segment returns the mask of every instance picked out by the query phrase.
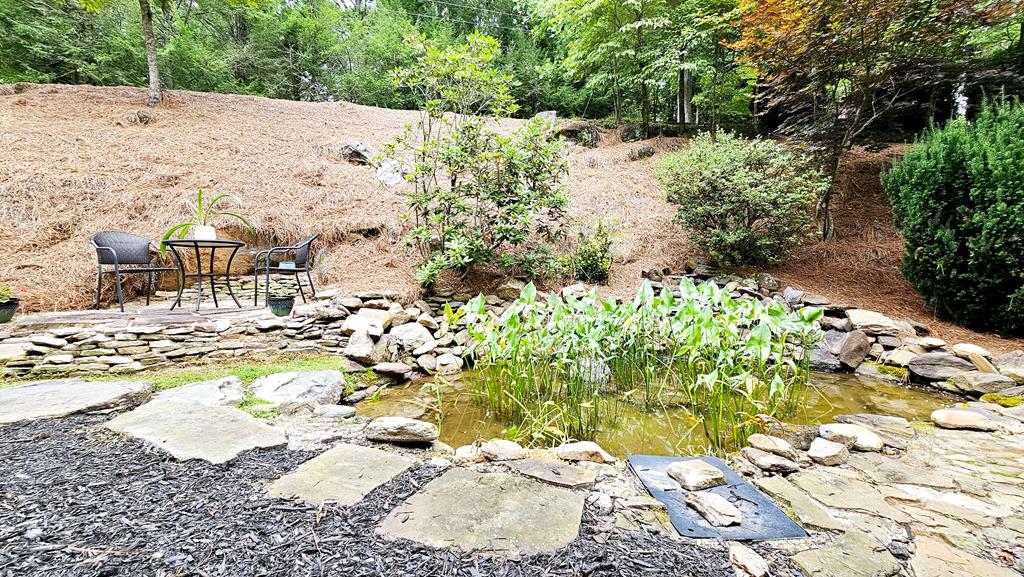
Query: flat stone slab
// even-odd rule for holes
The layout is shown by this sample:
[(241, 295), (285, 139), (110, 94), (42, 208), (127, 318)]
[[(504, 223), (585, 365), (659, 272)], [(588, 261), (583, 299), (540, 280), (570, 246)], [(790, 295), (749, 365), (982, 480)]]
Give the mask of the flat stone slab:
[(65, 379), (34, 382), (14, 387), (0, 389), (0, 424), (7, 424), (19, 421), (56, 418), (84, 412), (130, 407), (147, 400), (152, 390), (152, 385), (147, 381), (86, 381), (79, 379)]
[(578, 537), (584, 502), (582, 494), (529, 479), (504, 473), (482, 473), (462, 468), (454, 468), (429, 483), (418, 493), (396, 508), (382, 523), (377, 531), (387, 537), (404, 538), (438, 548), (455, 547), (463, 550), (490, 553), (548, 553), (565, 546)]
[(259, 398), (275, 404), (294, 402), (321, 404), (335, 404), (340, 400), (344, 387), (344, 379), (339, 371), (331, 370), (322, 371), (307, 371), (275, 373), (256, 379), (251, 385), (253, 394)]
[(243, 388), (241, 380), (236, 376), (230, 376), (217, 379), (195, 382), (162, 391), (155, 396), (153, 400), (174, 400), (197, 403), (211, 406), (232, 405), (239, 405), (243, 400)]
[(523, 475), (554, 485), (576, 489), (589, 488), (593, 486), (596, 480), (596, 472), (576, 466), (557, 461), (537, 458), (529, 458), (506, 463), (509, 468)]
[(349, 444), (341, 444), (302, 464), (293, 472), (279, 479), (270, 485), (267, 492), (270, 497), (297, 498), (314, 505), (330, 501), (346, 506), (358, 503), (371, 491), (405, 471), (417, 462), (411, 458), (373, 448)]
[(107, 428), (141, 439), (169, 453), (179, 460), (200, 459), (216, 464), (227, 462), (243, 451), (261, 447), (272, 447), (287, 444), (287, 439), (283, 432), (236, 408), (227, 406), (208, 406), (197, 403), (172, 400), (161, 400), (148, 403), (105, 424)]
[(887, 549), (872, 536), (857, 530), (849, 530), (835, 544), (809, 549), (791, 557), (791, 561), (809, 577), (888, 577), (897, 575), (901, 570), (901, 564)]

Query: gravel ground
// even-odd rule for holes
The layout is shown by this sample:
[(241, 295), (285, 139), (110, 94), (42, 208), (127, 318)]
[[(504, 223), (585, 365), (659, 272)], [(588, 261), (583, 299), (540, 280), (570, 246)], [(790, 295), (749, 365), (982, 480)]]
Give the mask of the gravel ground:
[(347, 577), (380, 576), (593, 576), (684, 575), (692, 577), (732, 577), (732, 570), (724, 553), (674, 540), (662, 534), (614, 531), (605, 544), (595, 541), (593, 527), (604, 522), (586, 511), (580, 538), (556, 554), (513, 558), (491, 558), (427, 547), (408, 541), (385, 541), (372, 530), (395, 507), (442, 471), (424, 466), (399, 476), (353, 507), (312, 507), (296, 502), (264, 498), (262, 487), (309, 458), (311, 454), (277, 449), (252, 451), (223, 466), (173, 460), (163, 453), (95, 427), (109, 417), (81, 416), (54, 421), (41, 421), (4, 427), (0, 438), (0, 576), (214, 576), (343, 575)]

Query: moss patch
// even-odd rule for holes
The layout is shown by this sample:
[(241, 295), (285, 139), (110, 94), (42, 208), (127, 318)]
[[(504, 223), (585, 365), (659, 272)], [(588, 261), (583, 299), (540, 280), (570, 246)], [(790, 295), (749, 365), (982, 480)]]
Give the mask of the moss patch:
[(906, 368), (893, 366), (882, 364), (875, 364), (876, 367), (879, 373), (891, 376), (898, 378), (902, 381), (906, 381), (909, 377), (909, 370)]
[(1005, 395), (998, 393), (990, 393), (982, 396), (981, 401), (997, 404), (1003, 407), (1009, 408), (1024, 405), (1024, 397), (1018, 397)]

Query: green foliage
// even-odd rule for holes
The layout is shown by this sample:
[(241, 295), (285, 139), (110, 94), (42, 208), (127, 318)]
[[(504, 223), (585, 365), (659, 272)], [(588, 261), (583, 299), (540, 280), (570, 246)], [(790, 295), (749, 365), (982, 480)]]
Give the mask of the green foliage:
[(1024, 335), (1024, 137), (1024, 105), (1016, 101), (1003, 101), (986, 106), (974, 121), (959, 119), (927, 131), (899, 162), (883, 174), (882, 182), (890, 197), (897, 224), (906, 243), (902, 269), (907, 279), (942, 315), (975, 329), (1000, 331), (1008, 335)]
[(758, 415), (785, 415), (794, 408), (809, 380), (807, 363), (792, 356), (793, 351), (813, 346), (821, 336), (814, 323), (822, 312), (808, 307), (789, 314), (780, 302), (766, 306), (757, 300), (735, 300), (725, 290), (709, 284), (697, 286), (684, 278), (679, 300), (667, 288), (657, 295), (646, 283), (630, 303), (599, 299), (595, 291), (579, 299), (554, 295), (542, 300), (531, 283), (499, 318), (486, 310), (482, 295), (464, 306), (476, 367), (467, 377), (492, 412), (516, 425), (509, 433), (526, 439), (591, 438), (602, 427), (614, 425), (616, 402), (632, 402), (647, 407), (658, 407), (666, 396), (680, 397), (693, 415), (700, 419), (710, 443), (719, 451), (743, 444), (747, 436), (761, 427)]
[(422, 285), (430, 285), (446, 270), (466, 271), (469, 267), (496, 262), (506, 249), (523, 245), (531, 234), (546, 231), (545, 219), (560, 220), (565, 200), (558, 182), (567, 169), (561, 142), (552, 136), (549, 125), (540, 118), (529, 120), (509, 137), (492, 131), (480, 114), (486, 111), (501, 113), (516, 109), (508, 91), (510, 79), (492, 67), (499, 50), (494, 39), (472, 34), (465, 44), (442, 49), (425, 42), (421, 37), (413, 38), (419, 56), (414, 66), (392, 72), (395, 83), (414, 92), (425, 103), (421, 121), (384, 149), (384, 161), (405, 168), (405, 178), (414, 186), (407, 199), (415, 225), (405, 241), (424, 257), (416, 277)]
[(11, 300), (12, 295), (12, 291), (9, 285), (4, 283), (0, 283), (0, 303), (5, 303)]
[(176, 235), (180, 238), (184, 238), (191, 229), (196, 226), (208, 226), (218, 219), (226, 217), (238, 220), (250, 232), (254, 230), (248, 219), (238, 212), (222, 210), (218, 208), (221, 202), (231, 200), (240, 205), (241, 201), (237, 196), (230, 194), (219, 194), (204, 202), (203, 189), (198, 189), (195, 203), (189, 203), (190, 218), (186, 221), (172, 226), (163, 236), (162, 240), (167, 240)]
[(603, 221), (599, 221), (592, 231), (586, 232), (580, 232), (577, 245), (571, 258), (571, 269), (574, 277), (587, 282), (603, 284), (607, 281), (612, 264), (611, 252), (612, 238), (609, 226)]
[(806, 238), (812, 219), (810, 207), (819, 194), (828, 189), (827, 179), (803, 157), (793, 153), (783, 145), (770, 140), (745, 141), (729, 133), (703, 133), (692, 140), (690, 145), (669, 157), (658, 167), (657, 176), (668, 194), (668, 201), (678, 206), (677, 221), (690, 231), (693, 241), (722, 265), (746, 264), (759, 265), (777, 262), (792, 248)]

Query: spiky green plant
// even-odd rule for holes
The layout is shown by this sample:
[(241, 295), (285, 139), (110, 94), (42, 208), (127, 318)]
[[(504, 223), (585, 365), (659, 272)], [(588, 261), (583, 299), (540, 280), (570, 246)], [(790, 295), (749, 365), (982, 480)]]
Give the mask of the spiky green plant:
[(814, 322), (822, 312), (809, 307), (789, 314), (781, 303), (764, 304), (753, 299), (737, 299), (713, 284), (696, 285), (687, 279), (682, 280), (679, 299), (666, 289), (657, 294), (646, 282), (632, 301), (622, 303), (599, 299), (595, 290), (580, 298), (554, 295), (542, 300), (531, 283), (500, 317), (487, 311), (480, 296), (465, 305), (476, 369), (468, 377), (485, 404), (499, 417), (516, 424), (519, 438), (535, 436), (521, 429), (540, 422), (546, 430), (540, 437), (591, 438), (603, 427), (615, 425), (616, 409), (625, 401), (649, 408), (661, 406), (665, 394), (681, 397), (687, 408), (701, 423), (709, 444), (719, 452), (742, 445), (750, 434), (761, 429), (766, 416), (785, 415), (795, 407), (808, 383), (809, 368), (800, 351), (809, 349), (821, 336)]

